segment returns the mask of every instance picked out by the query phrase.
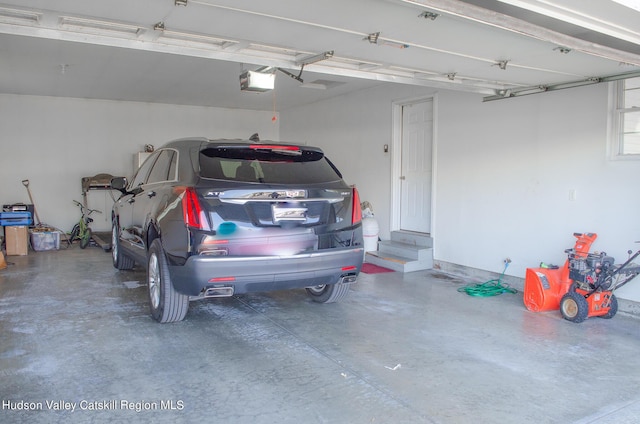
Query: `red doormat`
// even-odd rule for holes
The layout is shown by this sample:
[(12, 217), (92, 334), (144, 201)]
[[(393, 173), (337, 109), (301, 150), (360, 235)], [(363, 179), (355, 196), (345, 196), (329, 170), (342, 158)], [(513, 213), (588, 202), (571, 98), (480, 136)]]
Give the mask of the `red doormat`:
[(374, 264), (368, 263), (363, 263), (361, 270), (361, 272), (363, 272), (369, 274), (385, 273), (389, 272), (393, 272), (395, 271), (384, 267), (378, 266)]

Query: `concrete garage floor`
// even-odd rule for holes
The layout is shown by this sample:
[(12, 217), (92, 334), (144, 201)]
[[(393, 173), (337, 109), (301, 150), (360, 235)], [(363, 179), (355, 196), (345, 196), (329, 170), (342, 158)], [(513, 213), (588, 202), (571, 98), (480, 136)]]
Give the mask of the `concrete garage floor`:
[[(193, 303), (184, 323), (157, 325), (148, 315), (143, 271), (117, 272), (111, 265), (110, 255), (97, 248), (30, 253), (25, 257), (7, 257), (10, 267), (0, 272), (0, 423), (84, 423), (88, 422), (167, 423), (543, 423), (638, 423), (640, 414), (640, 320), (622, 312), (611, 320), (592, 318), (579, 325), (561, 319), (559, 312), (531, 313), (524, 308), (521, 293), (479, 299), (455, 291), (467, 282), (434, 271), (361, 275), (347, 302), (329, 305), (313, 304), (302, 290), (236, 297)], [(55, 410), (75, 407), (75, 411)]]

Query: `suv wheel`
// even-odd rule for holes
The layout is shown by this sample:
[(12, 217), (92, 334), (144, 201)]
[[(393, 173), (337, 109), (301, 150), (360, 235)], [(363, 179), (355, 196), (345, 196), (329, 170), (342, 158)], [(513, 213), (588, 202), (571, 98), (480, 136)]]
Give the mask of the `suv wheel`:
[(174, 288), (171, 282), (168, 266), (165, 254), (161, 244), (160, 239), (155, 239), (152, 243), (149, 251), (147, 267), (147, 276), (151, 315), (157, 321), (161, 323), (177, 322), (183, 320), (187, 312), (189, 304), (189, 296), (178, 293)]
[(134, 261), (130, 258), (124, 255), (121, 251), (119, 244), (119, 230), (117, 221), (114, 219), (112, 226), (111, 249), (113, 264), (114, 267), (120, 270), (127, 270), (132, 269), (134, 265)]
[(330, 303), (337, 302), (343, 299), (349, 294), (350, 284), (346, 283), (336, 283), (338, 284), (324, 285), (319, 285), (306, 288), (307, 293), (314, 302), (323, 303)]

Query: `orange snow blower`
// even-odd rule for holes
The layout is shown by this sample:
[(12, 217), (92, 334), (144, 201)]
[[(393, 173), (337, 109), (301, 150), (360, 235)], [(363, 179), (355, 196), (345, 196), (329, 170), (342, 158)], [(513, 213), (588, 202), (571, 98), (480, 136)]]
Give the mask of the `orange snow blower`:
[(562, 267), (542, 268), (527, 268), (524, 289), (524, 303), (527, 309), (534, 312), (560, 310), (565, 319), (578, 323), (589, 317), (611, 318), (617, 313), (618, 303), (613, 291), (628, 282), (640, 273), (640, 266), (633, 264), (633, 260), (640, 255), (640, 249), (622, 265), (614, 265), (614, 259), (604, 253), (589, 253), (590, 247), (597, 237), (595, 233), (573, 233), (577, 240), (573, 248), (565, 250), (569, 258)]

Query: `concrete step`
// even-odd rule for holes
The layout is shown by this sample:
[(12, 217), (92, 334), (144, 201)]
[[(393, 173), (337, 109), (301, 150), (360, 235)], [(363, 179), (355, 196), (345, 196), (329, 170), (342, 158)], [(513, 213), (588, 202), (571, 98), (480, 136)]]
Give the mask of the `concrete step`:
[(412, 260), (423, 261), (432, 257), (432, 250), (430, 247), (420, 246), (389, 240), (378, 241), (378, 251), (383, 253), (407, 258)]
[[(432, 255), (428, 255), (426, 258), (419, 260), (396, 255), (389, 253), (377, 251), (366, 252), (365, 261), (376, 265), (391, 269), (398, 272), (412, 272), (421, 270), (432, 269), (433, 267), (433, 260)], [(430, 248), (425, 249), (431, 252)]]
[(433, 247), (433, 241), (432, 237), (428, 234), (411, 232), (405, 231), (391, 231), (391, 241), (392, 241), (409, 245), (428, 247)]

